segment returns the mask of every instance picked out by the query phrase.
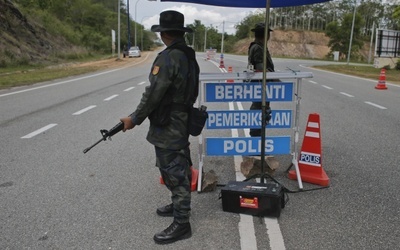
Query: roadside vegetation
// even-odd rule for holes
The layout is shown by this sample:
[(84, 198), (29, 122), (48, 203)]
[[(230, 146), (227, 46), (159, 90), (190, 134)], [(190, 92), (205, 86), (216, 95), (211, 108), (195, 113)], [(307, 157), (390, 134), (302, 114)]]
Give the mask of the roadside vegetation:
[(14, 87), (34, 84), (35, 83), (53, 80), (73, 76), (79, 75), (104, 69), (112, 65), (119, 65), (115, 62), (117, 57), (113, 57), (101, 55), (90, 55), (77, 59), (72, 59), (66, 60), (61, 63), (49, 65), (39, 64), (34, 65), (30, 64), (23, 64), (0, 68), (0, 89), (4, 89)]
[[(100, 0), (84, 0), (76, 1), (54, 0), (50, 1), (34, 0), (24, 0), (6, 1), (0, 0), (0, 8), (5, 10), (0, 13), (0, 35), (0, 89), (36, 83), (99, 70), (105, 68), (104, 64), (88, 64), (84, 66), (75, 67), (84, 61), (109, 60), (111, 53), (111, 39), (110, 30), (118, 30), (118, 1)], [(348, 55), (354, 6), (354, 0), (334, 0), (324, 3), (311, 5), (272, 9), (270, 15), (270, 26), (277, 32), (304, 31), (301, 36), (307, 36), (307, 32), (320, 32), (329, 38), (328, 44), (330, 51), (322, 58), (312, 58), (324, 60), (332, 60), (333, 51), (340, 51), (339, 61), (345, 62)], [(384, 3), (380, 0), (365, 0), (357, 4), (350, 58), (351, 62), (366, 63), (368, 58), (361, 52), (374, 36), (373, 29), (377, 27), (393, 30), (400, 30), (400, 6), (397, 0), (388, 0)], [(205, 26), (199, 19), (188, 25), (195, 32), (186, 36), (187, 41), (197, 52), (211, 47), (220, 52), (224, 36), (224, 53), (243, 54), (247, 51), (243, 46), (238, 52), (238, 44), (242, 41), (246, 41), (246, 47), (254, 34), (251, 30), (257, 22), (264, 22), (265, 10), (259, 9), (235, 24), (236, 34), (222, 34), (223, 23)], [(121, 52), (129, 44), (133, 45), (132, 40), (135, 35), (133, 29), (128, 36), (128, 27), (138, 27), (139, 47), (144, 51), (149, 51), (159, 46), (156, 34), (145, 29), (144, 26), (129, 19), (129, 25), (125, 22), (121, 22)], [(366, 64), (366, 66), (330, 65), (317, 67), (340, 73), (356, 75), (364, 78), (378, 79), (380, 70)], [(386, 81), (400, 83), (400, 59), (395, 69), (386, 68)], [(121, 20), (126, 20), (128, 16), (124, 1), (120, 0)], [(276, 42), (280, 44), (292, 42), (289, 35), (280, 37), (285, 40)], [(302, 48), (305, 44), (314, 45), (319, 41), (302, 41)], [(288, 56), (274, 50), (273, 57)], [(289, 53), (290, 57), (295, 53)]]
[[(314, 66), (314, 68), (340, 73), (348, 75), (356, 76), (369, 79), (375, 80), (378, 82), (380, 76), (381, 70), (382, 69), (376, 68), (375, 68), (371, 65), (360, 66), (356, 66), (349, 64), (351, 65), (328, 65)], [(390, 69), (392, 70), (385, 70), (386, 83), (387, 82), (388, 82), (400, 85), (400, 70)]]

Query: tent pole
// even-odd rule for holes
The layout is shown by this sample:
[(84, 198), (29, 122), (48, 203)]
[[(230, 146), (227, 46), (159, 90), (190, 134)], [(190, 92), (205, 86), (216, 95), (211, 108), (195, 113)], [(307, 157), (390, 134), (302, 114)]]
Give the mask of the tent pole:
[(260, 182), (264, 184), (264, 180), (265, 158), (265, 151), (266, 131), (266, 113), (265, 115), (266, 109), (266, 88), (267, 70), (268, 66), (267, 63), (267, 55), (268, 35), (269, 25), (270, 5), (270, 1), (272, 0), (266, 0), (266, 15), (265, 22), (264, 39), (263, 68), (262, 91), (262, 113), (261, 142), (261, 178)]

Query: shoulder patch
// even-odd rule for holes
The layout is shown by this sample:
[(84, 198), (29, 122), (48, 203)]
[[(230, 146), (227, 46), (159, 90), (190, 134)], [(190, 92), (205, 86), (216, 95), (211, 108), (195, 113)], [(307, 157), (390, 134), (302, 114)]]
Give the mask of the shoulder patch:
[(155, 65), (152, 70), (152, 74), (155, 75), (157, 75), (159, 72), (160, 67)]

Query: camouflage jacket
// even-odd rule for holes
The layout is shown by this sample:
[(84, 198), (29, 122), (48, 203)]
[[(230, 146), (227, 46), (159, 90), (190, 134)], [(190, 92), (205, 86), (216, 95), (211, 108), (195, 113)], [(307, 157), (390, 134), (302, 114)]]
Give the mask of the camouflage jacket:
[[(155, 109), (158, 107), (163, 97), (171, 87), (175, 87), (176, 90), (173, 96), (173, 103), (183, 103), (185, 99), (185, 91), (189, 69), (188, 60), (184, 52), (178, 49), (168, 49), (168, 48), (159, 53), (157, 57), (153, 63), (151, 71), (149, 75), (150, 86), (147, 86), (139, 104), (136, 110), (131, 117), (134, 124), (140, 125), (151, 113)], [(158, 147), (175, 150), (181, 149), (189, 145), (188, 136), (188, 112), (171, 111), (171, 121), (169, 125), (160, 127), (151, 124), (147, 136), (147, 140), (152, 144)], [(184, 39), (176, 39), (170, 46), (179, 43), (186, 45)]]
[[(264, 48), (263, 50), (264, 44), (261, 42), (256, 40), (250, 44), (248, 51), (248, 63), (249, 65), (253, 65), (254, 69), (254, 71), (263, 71), (263, 58)], [(269, 72), (274, 72), (274, 64), (273, 64), (271, 56), (267, 48), (267, 68)]]

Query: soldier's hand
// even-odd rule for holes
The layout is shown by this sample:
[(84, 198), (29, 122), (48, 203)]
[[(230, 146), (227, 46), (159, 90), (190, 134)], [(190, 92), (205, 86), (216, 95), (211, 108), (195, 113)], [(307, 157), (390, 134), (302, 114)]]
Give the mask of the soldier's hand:
[(122, 131), (125, 132), (127, 130), (129, 130), (135, 127), (135, 124), (132, 122), (131, 117), (123, 117), (125, 118), (121, 118), (120, 121), (124, 123), (124, 127)]

